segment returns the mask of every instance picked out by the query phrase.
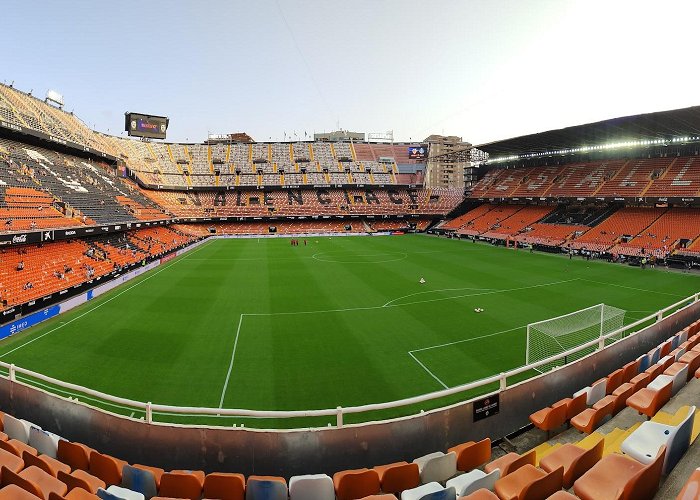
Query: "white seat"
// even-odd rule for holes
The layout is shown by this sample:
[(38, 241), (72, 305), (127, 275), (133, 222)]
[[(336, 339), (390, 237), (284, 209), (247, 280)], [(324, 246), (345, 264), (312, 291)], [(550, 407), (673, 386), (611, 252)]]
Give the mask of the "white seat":
[(677, 345), (681, 345), (688, 340), (688, 330), (684, 329), (682, 331), (677, 334), (677, 335), (679, 339), (679, 344)]
[(586, 402), (588, 406), (592, 406), (603, 398), (606, 394), (606, 389), (607, 379), (601, 379), (593, 384), (592, 386), (588, 386), (574, 393), (574, 399), (578, 396), (583, 393), (587, 393), (587, 400)]
[(430, 482), (418, 487), (403, 491), (401, 494), (401, 500), (436, 500), (440, 499), (451, 500), (456, 500), (456, 494), (454, 487), (443, 488), (438, 482)]
[(656, 364), (662, 365), (669, 360), (672, 360), (672, 358), (675, 362), (674, 356), (668, 355), (661, 358), (660, 358), (658, 362)]
[(124, 500), (145, 500), (145, 496), (141, 493), (136, 492), (116, 485), (111, 485), (105, 490), (101, 488), (98, 489), (97, 496), (101, 498), (100, 495), (100, 490), (105, 491), (112, 496)]
[(10, 439), (15, 439), (24, 443), (29, 444), (29, 436), (30, 428), (35, 425), (23, 419), (18, 419), (8, 414), (4, 414), (3, 419), (4, 432), (7, 434)]
[(330, 476), (323, 474), (312, 474), (295, 476), (290, 478), (289, 489), (290, 500), (335, 500), (335, 494), (334, 485)]
[(419, 465), (420, 478), (423, 484), (434, 482), (442, 483), (456, 475), (456, 452), (451, 452), (446, 454), (442, 452), (436, 452), (417, 458), (413, 462)]
[(692, 405), (683, 421), (677, 426), (672, 426), (650, 421), (644, 422), (624, 440), (621, 446), (621, 451), (643, 464), (648, 464), (652, 462), (661, 446), (666, 445), (666, 455), (664, 461), (663, 473), (668, 474), (678, 462), (690, 445), (694, 418), (696, 407)]
[(658, 376), (647, 385), (647, 388), (651, 389), (654, 391), (658, 391), (664, 387), (668, 384), (673, 382), (673, 377), (664, 374)]
[(40, 454), (48, 456), (52, 458), (57, 458), (57, 452), (58, 442), (61, 438), (56, 434), (43, 430), (40, 428), (32, 425), (29, 434), (29, 445), (37, 450)]
[(492, 491), (496, 482), (500, 477), (500, 469), (494, 469), (491, 473), (487, 474), (477, 468), (467, 473), (462, 474), (447, 481), (446, 486), (455, 488), (457, 497), (466, 496), (480, 489), (484, 488)]

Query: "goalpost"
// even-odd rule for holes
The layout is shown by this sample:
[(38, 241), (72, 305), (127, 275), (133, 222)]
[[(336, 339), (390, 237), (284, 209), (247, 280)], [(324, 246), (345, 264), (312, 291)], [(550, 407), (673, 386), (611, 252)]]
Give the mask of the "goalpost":
[[(599, 304), (594, 306), (543, 321), (532, 323), (527, 325), (526, 364), (530, 364), (566, 351), (624, 327), (625, 310), (604, 304)], [(543, 372), (584, 356), (594, 351), (598, 346), (592, 346), (576, 353), (570, 357), (540, 366), (536, 370)], [(620, 340), (615, 335), (612, 340)]]

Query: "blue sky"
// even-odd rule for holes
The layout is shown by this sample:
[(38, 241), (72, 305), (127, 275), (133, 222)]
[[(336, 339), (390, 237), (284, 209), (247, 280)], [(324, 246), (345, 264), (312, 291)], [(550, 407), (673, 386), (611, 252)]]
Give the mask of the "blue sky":
[(396, 140), (419, 140), (434, 132), (457, 135), (476, 144), (624, 115), (698, 105), (697, 22), (700, 15), (700, 1), (498, 0), (361, 0), (157, 1), (58, 1), (2, 0), (0, 80), (43, 98), (48, 88), (64, 94), (66, 106), (96, 130), (119, 134), (123, 128), (125, 110), (170, 116), (169, 140), (203, 141), (208, 133), (247, 132), (257, 140), (276, 140), (340, 128), (364, 132), (394, 131)]

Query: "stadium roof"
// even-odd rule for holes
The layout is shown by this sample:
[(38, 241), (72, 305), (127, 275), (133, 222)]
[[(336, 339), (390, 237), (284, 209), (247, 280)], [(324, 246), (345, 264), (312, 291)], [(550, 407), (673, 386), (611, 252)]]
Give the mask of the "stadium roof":
[(611, 142), (669, 140), (676, 138), (700, 136), (700, 106), (622, 117), (512, 138), (476, 146), (490, 155), (491, 159), (583, 147), (602, 145)]

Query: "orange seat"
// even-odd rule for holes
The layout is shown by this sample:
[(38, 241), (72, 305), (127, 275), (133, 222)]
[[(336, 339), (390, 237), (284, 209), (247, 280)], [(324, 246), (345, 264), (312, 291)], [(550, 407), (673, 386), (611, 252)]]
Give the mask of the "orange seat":
[(375, 495), (365, 496), (362, 500), (397, 500), (396, 496), (392, 494), (379, 494)]
[(495, 494), (487, 489), (483, 488), (466, 496), (460, 497), (459, 500), (499, 500), (499, 497)]
[(614, 453), (606, 456), (574, 483), (574, 493), (583, 500), (596, 500), (619, 499), (641, 500), (652, 499), (658, 489), (666, 450), (665, 446), (662, 446), (654, 461), (646, 466), (626, 456)]
[(530, 415), (529, 419), (535, 427), (546, 432), (548, 438), (550, 432), (564, 425), (567, 419), (567, 405), (566, 401), (559, 401), (550, 407), (544, 408)]
[(501, 478), (513, 472), (526, 464), (535, 465), (536, 457), (536, 450), (532, 450), (522, 455), (512, 452), (505, 455), (487, 464), (484, 469), (487, 474), (492, 472), (496, 469), (500, 469), (500, 476)]
[(612, 395), (616, 398), (614, 407), (613, 414), (616, 414), (626, 407), (626, 402), (629, 397), (636, 392), (636, 386), (628, 382), (623, 384), (614, 391)]
[(566, 491), (562, 490), (560, 490), (547, 498), (547, 500), (580, 500), (576, 496)]
[(449, 448), (448, 452), (455, 452), (457, 456), (457, 470), (467, 472), (479, 467), (489, 461), (491, 457), (491, 441), (489, 437), (477, 442), (472, 441)]
[(585, 392), (574, 398), (566, 398), (561, 401), (566, 402), (567, 406), (567, 420), (569, 420), (587, 408), (587, 395)]
[(199, 499), (201, 495), (203, 485), (200, 481), (197, 475), (184, 472), (169, 472), (162, 475), (159, 491), (159, 495), (166, 496), (170, 496), (178, 498), (185, 498), (193, 500)]
[(105, 454), (103, 454), (93, 450), (90, 452), (89, 461), (89, 473), (105, 482), (108, 485), (117, 485), (121, 484), (122, 478), (122, 468), (127, 462)]
[(594, 447), (587, 450), (578, 446), (571, 444), (565, 444), (551, 453), (543, 457), (540, 461), (539, 465), (545, 472), (551, 472), (563, 466), (563, 485), (565, 489), (570, 489), (575, 481), (580, 477), (602, 458), (604, 446), (604, 438), (601, 438)]
[(685, 484), (683, 488), (675, 500), (697, 500), (700, 496), (700, 468), (697, 468), (691, 475)]
[(630, 362), (623, 366), (622, 370), (623, 370), (622, 382), (624, 383), (628, 382), (635, 376), (639, 373), (639, 367), (640, 361), (636, 360), (631, 362)]
[(7, 441), (0, 441), (0, 448), (13, 454), (19, 457), (22, 457), (23, 453), (27, 452), (33, 455), (37, 455), (37, 451), (32, 447), (18, 440), (14, 439), (11, 439)]
[(504, 499), (532, 500), (545, 498), (557, 491), (562, 489), (563, 473), (565, 467), (560, 467), (548, 473), (530, 464), (527, 464), (510, 474), (497, 480), (494, 489), (499, 498)]
[(607, 376), (606, 389), (606, 394), (611, 395), (615, 389), (620, 386), (624, 382), (623, 377), (624, 379), (624, 373), (622, 368), (612, 372), (612, 373)]
[(70, 466), (72, 470), (79, 469), (87, 471), (89, 468), (89, 456), (92, 449), (83, 444), (70, 442), (62, 439), (58, 441), (57, 455), (57, 459), (62, 462)]
[(337, 500), (351, 500), (379, 493), (380, 491), (380, 481), (378, 472), (374, 469), (361, 469), (347, 470), (338, 472), (333, 475), (333, 481), (336, 494)]
[(672, 346), (672, 341), (673, 340), (669, 339), (662, 344), (660, 354), (660, 358), (662, 358), (666, 356), (670, 353)]
[(85, 490), (81, 488), (76, 488), (69, 491), (65, 496), (61, 496), (53, 492), (49, 496), (48, 500), (99, 500), (98, 496)]
[(689, 351), (684, 354), (679, 358), (679, 362), (688, 364), (688, 381), (690, 381), (695, 373), (700, 367), (700, 352)]
[(69, 492), (76, 488), (84, 490), (94, 494), (97, 493), (98, 488), (106, 488), (107, 486), (105, 482), (100, 479), (81, 469), (76, 469), (69, 474), (63, 471), (59, 470), (56, 477), (68, 486)]
[(420, 485), (420, 475), (418, 463), (408, 463), (404, 461), (385, 465), (376, 466), (372, 469), (378, 473), (381, 489), (381, 491), (388, 493), (398, 493), (408, 489), (414, 488)]
[(245, 479), (242, 474), (232, 473), (210, 473), (205, 478), (203, 488), (203, 498), (209, 498), (221, 500), (244, 500), (245, 486)]
[(650, 418), (652, 417), (669, 401), (672, 394), (672, 382), (670, 381), (660, 389), (656, 391), (647, 387), (639, 390), (628, 398), (626, 404), (630, 407), (645, 415)]
[(57, 477), (57, 473), (60, 469), (68, 474), (70, 471), (70, 467), (58, 460), (54, 459), (47, 455), (36, 456), (25, 451), (22, 456), (26, 466), (36, 466), (55, 477)]
[(28, 481), (38, 486), (42, 493), (42, 498), (48, 499), (49, 494), (53, 492), (63, 496), (68, 491), (68, 487), (62, 482), (50, 474), (35, 466), (29, 466), (19, 473), (19, 476)]
[(174, 473), (188, 474), (193, 475), (199, 482), (202, 487), (205, 479), (205, 475), (204, 471), (200, 470), (190, 470), (180, 469), (176, 469), (169, 472)]
[(611, 395), (605, 397), (593, 405), (593, 407), (585, 410), (571, 420), (571, 425), (580, 431), (589, 434), (601, 424), (607, 417), (612, 416), (615, 406), (616, 397)]
[(645, 370), (645, 373), (648, 373), (650, 376), (650, 382), (655, 379), (658, 375), (662, 374), (664, 370), (664, 368), (660, 363), (659, 365), (658, 363), (651, 366)]
[(36, 500), (42, 498), (27, 491), (21, 487), (15, 484), (10, 484), (0, 489), (0, 500)]
[(0, 449), (0, 466), (5, 467), (14, 472), (17, 473), (23, 469), (25, 464), (23, 459), (3, 449)]

